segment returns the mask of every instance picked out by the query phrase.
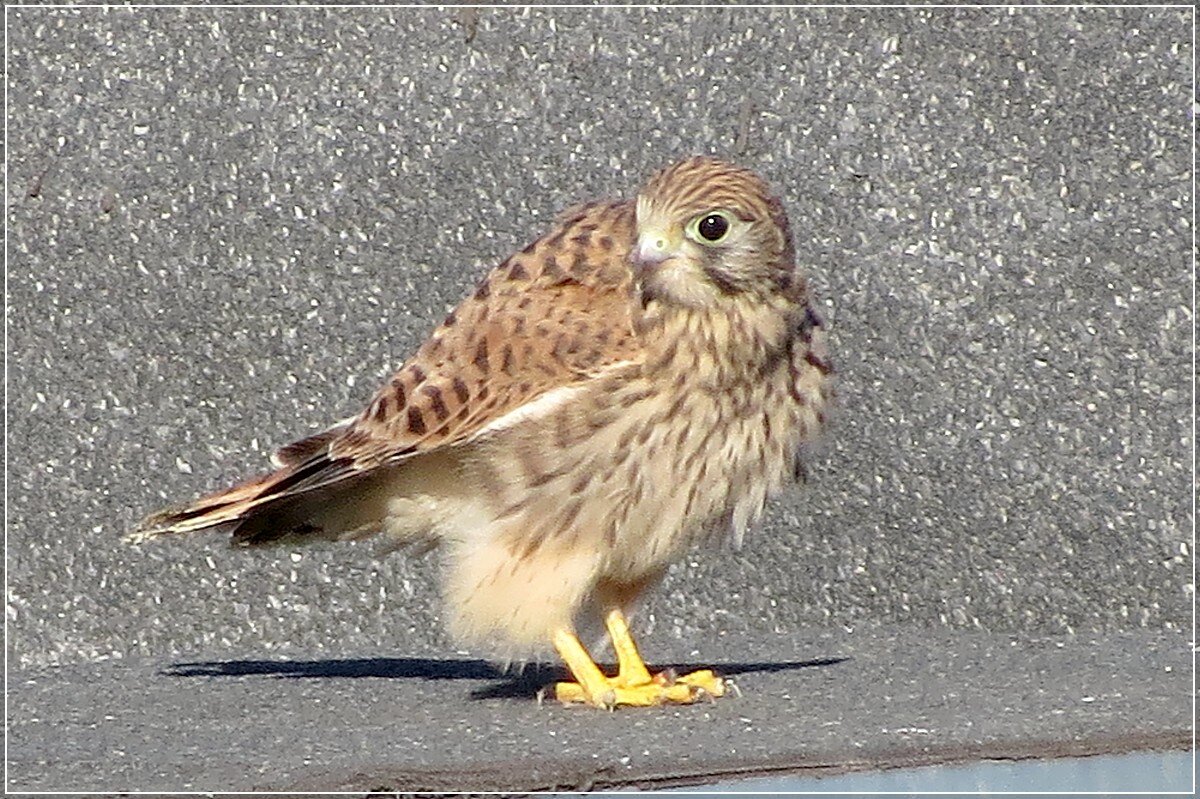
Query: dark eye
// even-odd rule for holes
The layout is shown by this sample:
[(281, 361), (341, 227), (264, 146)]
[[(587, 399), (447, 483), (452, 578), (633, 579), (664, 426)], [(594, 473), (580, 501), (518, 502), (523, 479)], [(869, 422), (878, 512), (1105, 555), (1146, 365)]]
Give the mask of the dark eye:
[(697, 227), (697, 231), (701, 237), (710, 242), (716, 242), (720, 240), (725, 236), (729, 229), (729, 222), (727, 218), (720, 214), (710, 214), (700, 220)]

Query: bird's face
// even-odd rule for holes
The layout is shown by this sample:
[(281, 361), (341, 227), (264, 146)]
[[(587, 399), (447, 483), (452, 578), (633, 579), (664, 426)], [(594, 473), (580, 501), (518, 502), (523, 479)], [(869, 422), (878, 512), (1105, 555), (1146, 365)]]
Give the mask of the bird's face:
[(645, 303), (655, 300), (695, 308), (713, 307), (733, 297), (764, 298), (790, 287), (794, 270), (792, 245), (782, 205), (771, 196), (764, 182), (752, 173), (711, 158), (698, 157), (683, 161), (656, 174), (638, 196), (636, 211), (636, 242), (629, 256)]

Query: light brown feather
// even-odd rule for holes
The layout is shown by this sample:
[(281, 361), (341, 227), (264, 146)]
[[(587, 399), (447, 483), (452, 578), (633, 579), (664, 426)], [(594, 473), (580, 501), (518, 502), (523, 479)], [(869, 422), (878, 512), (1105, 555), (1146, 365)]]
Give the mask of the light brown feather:
[[(139, 542), (162, 535), (233, 526), (234, 542), (258, 544), (282, 540), (296, 531), (329, 537), (344, 532), (313, 526), (304, 516), (286, 508), (289, 502), (434, 450), (462, 444), (500, 419), (553, 390), (586, 381), (615, 364), (639, 359), (640, 349), (631, 318), (633, 281), (626, 259), (633, 237), (633, 204), (610, 201), (583, 206), (562, 220), (559, 226), (492, 270), (353, 420), (281, 448), (276, 456), (280, 469), (183, 506), (159, 512), (145, 519), (128, 540)], [(246, 529), (245, 520), (270, 512), (274, 515)]]

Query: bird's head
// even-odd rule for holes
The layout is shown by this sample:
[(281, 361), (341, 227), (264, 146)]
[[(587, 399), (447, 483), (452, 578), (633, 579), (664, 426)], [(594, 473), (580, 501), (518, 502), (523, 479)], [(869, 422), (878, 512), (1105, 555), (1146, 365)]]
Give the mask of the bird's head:
[(780, 202), (772, 195), (764, 181), (755, 174), (710, 157), (693, 157), (668, 167), (653, 176), (639, 194), (636, 205), (636, 241), (629, 257), (645, 303), (655, 300), (696, 308), (708, 308), (734, 297), (767, 299), (780, 294), (788, 296), (795, 287), (794, 250), (786, 216)]

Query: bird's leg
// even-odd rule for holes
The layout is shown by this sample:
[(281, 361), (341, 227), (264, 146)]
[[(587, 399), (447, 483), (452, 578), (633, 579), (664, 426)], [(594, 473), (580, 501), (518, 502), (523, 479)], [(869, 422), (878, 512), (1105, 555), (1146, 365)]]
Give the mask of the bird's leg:
[(665, 704), (689, 704), (704, 696), (715, 697), (725, 694), (725, 682), (710, 670), (698, 671), (677, 679), (665, 672), (652, 677), (634, 643), (624, 616), (619, 610), (612, 610), (605, 619), (618, 659), (618, 673), (616, 677), (606, 677), (573, 633), (562, 629), (554, 635), (554, 645), (577, 682), (560, 682), (555, 685), (555, 697), (564, 704), (584, 703), (609, 710), (620, 705), (649, 706)]
[(605, 676), (592, 659), (574, 633), (567, 630), (560, 630), (554, 634), (554, 645), (575, 678), (576, 682), (560, 682), (555, 685), (555, 697), (564, 704), (583, 703), (605, 709), (612, 709), (620, 705), (635, 706), (650, 706), (671, 703), (692, 703), (701, 692), (688, 684), (661, 685), (648, 679), (645, 684), (634, 686), (623, 685), (619, 677), (612, 678)]
[(652, 677), (641, 657), (630, 631), (627, 620), (620, 609), (612, 609), (606, 617), (606, 625), (618, 659), (618, 671), (617, 682), (627, 686), (644, 685), (651, 682), (661, 685), (685, 684), (691, 686), (712, 697), (724, 696), (726, 684), (725, 680), (719, 677), (710, 669), (699, 670), (679, 677), (668, 671), (660, 672)]
[(560, 629), (552, 636), (555, 648), (576, 680), (574, 683), (558, 682), (555, 687), (556, 698), (562, 703), (586, 702), (602, 708), (613, 708), (616, 703), (616, 697), (609, 680), (595, 663), (575, 634), (568, 630)]
[(613, 609), (606, 615), (605, 624), (618, 660), (618, 673), (615, 681), (624, 686), (644, 685), (654, 681), (643, 660), (632, 637), (626, 618), (620, 609)]

